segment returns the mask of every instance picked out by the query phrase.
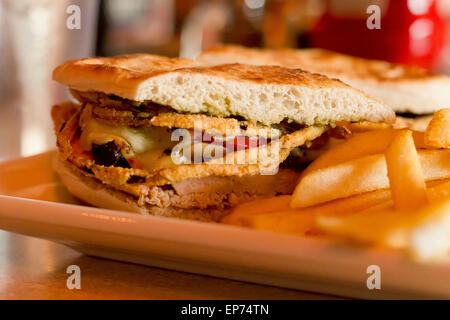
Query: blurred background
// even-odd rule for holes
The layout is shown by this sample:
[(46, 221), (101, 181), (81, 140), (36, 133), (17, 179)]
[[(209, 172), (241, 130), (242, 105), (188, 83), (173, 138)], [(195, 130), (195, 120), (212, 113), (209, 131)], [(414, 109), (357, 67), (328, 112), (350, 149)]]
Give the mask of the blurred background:
[[(66, 89), (51, 81), (51, 72), (58, 65), (67, 60), (99, 55), (109, 56), (127, 53), (143, 52), (192, 58), (203, 50), (222, 43), (234, 43), (255, 47), (292, 47), (296, 48), (319, 47), (353, 55), (424, 67), (433, 71), (450, 74), (450, 0), (128, 0), (0, 0), (0, 143), (0, 161), (10, 158), (35, 154), (53, 148), (54, 140), (49, 113), (51, 105), (69, 97)], [(367, 12), (370, 5), (378, 6), (381, 20), (380, 29), (368, 29), (367, 20), (375, 11)]]

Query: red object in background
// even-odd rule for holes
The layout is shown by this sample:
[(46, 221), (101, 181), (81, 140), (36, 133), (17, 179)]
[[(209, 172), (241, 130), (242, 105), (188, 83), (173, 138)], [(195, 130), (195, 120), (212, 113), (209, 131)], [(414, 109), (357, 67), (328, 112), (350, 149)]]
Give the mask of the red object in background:
[[(445, 20), (439, 15), (437, 7), (437, 0), (391, 0), (387, 2), (387, 6), (382, 9), (380, 29), (368, 29), (366, 23), (371, 13), (366, 13), (367, 7), (358, 8), (361, 12), (358, 16), (333, 13), (332, 4), (333, 0), (327, 0), (327, 10), (309, 34), (309, 40), (310, 46), (328, 49), (343, 53), (366, 58), (386, 60), (392, 62), (419, 66), (429, 69), (434, 66), (445, 43)], [(349, 3), (348, 0), (340, 0), (341, 4), (345, 2)]]

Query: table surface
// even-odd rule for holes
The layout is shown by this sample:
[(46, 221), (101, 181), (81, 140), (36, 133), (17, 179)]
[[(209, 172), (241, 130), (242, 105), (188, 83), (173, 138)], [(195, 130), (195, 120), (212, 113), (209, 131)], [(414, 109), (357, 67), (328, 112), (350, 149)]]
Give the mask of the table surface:
[[(298, 291), (222, 279), (131, 264), (96, 258), (84, 255), (62, 245), (48, 241), (6, 232), (0, 230), (0, 299), (333, 299), (334, 297)], [(65, 272), (70, 265), (79, 265), (81, 272), (81, 290), (69, 290), (66, 285), (67, 279), (70, 275)]]

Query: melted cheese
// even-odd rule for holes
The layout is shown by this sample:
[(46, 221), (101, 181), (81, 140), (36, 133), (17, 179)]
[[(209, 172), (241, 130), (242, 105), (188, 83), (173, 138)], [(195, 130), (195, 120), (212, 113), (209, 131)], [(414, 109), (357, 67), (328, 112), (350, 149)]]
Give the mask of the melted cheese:
[(125, 126), (112, 126), (105, 124), (93, 119), (91, 119), (83, 129), (80, 139), (80, 144), (83, 150), (90, 151), (93, 144), (104, 144), (111, 141), (124, 142), (128, 144), (131, 148), (130, 152), (123, 155), (127, 158), (130, 157), (135, 158), (140, 165), (145, 169), (150, 171), (175, 166), (171, 158), (165, 150), (171, 150), (177, 142), (171, 141), (171, 134), (170, 129), (158, 127), (147, 127), (133, 128)]
[(83, 149), (87, 151), (92, 149), (92, 144), (104, 144), (113, 140), (126, 141), (131, 147), (135, 154), (144, 153), (151, 150), (171, 148), (174, 144), (171, 140), (171, 134), (168, 129), (159, 127), (149, 127), (133, 128), (126, 126), (111, 126), (92, 119), (87, 124), (83, 129), (80, 139), (80, 144)]
[(156, 127), (147, 127), (133, 128), (126, 126), (111, 126), (98, 121), (92, 118), (83, 128), (80, 140), (80, 145), (84, 151), (90, 151), (93, 144), (101, 145), (112, 141), (116, 141), (120, 143), (126, 142), (131, 148), (130, 152), (122, 153), (127, 159), (134, 158), (145, 169), (150, 171), (168, 168), (184, 163), (199, 163), (210, 160), (216, 157), (223, 157), (226, 153), (226, 149), (220, 145), (198, 142), (193, 145), (189, 145), (195, 141), (182, 142), (181, 143), (191, 147), (168, 154), (167, 150), (173, 151), (171, 149), (181, 141), (171, 141), (171, 132), (168, 128)]
[(141, 165), (147, 170), (151, 171), (152, 170), (157, 170), (165, 168), (175, 167), (176, 165), (172, 160), (171, 155), (164, 154), (164, 149), (153, 149), (155, 150), (148, 151), (144, 153), (137, 155), (136, 158)]

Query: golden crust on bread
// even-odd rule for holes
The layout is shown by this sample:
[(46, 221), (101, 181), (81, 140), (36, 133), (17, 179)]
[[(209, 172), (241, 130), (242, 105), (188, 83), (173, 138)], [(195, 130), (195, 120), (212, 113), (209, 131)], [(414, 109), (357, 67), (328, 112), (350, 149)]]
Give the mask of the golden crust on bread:
[(228, 63), (245, 63), (259, 65), (277, 65), (289, 68), (298, 68), (323, 74), (333, 78), (338, 78), (353, 87), (363, 91), (390, 106), (394, 111), (402, 113), (429, 114), (441, 108), (450, 107), (450, 76), (433, 74), (422, 68), (391, 63), (384, 61), (359, 58), (322, 49), (265, 49), (247, 48), (239, 46), (228, 45), (210, 49), (202, 53), (196, 60), (207, 65), (212, 65)]
[[(117, 90), (121, 91), (120, 87), (129, 89), (135, 87), (143, 80), (181, 68), (199, 65), (199, 63), (191, 60), (179, 58), (170, 58), (156, 55), (144, 54), (132, 54), (115, 57), (109, 57), (89, 58), (69, 61), (57, 67), (53, 72), (53, 79), (72, 88), (95, 86), (101, 84), (105, 87), (111, 86), (111, 91)], [(109, 91), (105, 93), (115, 93)], [(103, 91), (94, 89), (96, 91)]]
[(179, 73), (194, 74), (199, 74), (221, 78), (228, 80), (243, 82), (250, 82), (258, 84), (300, 85), (312, 88), (337, 87), (346, 87), (348, 86), (339, 80), (331, 79), (321, 74), (312, 73), (299, 69), (290, 69), (279, 66), (267, 65), (250, 65), (235, 63), (213, 66), (207, 66), (179, 69)]
[(266, 125), (278, 124), (285, 119), (308, 125), (325, 124), (343, 120), (357, 121), (366, 120), (376, 122), (393, 122), (395, 117), (391, 110), (378, 101), (351, 87), (338, 80), (296, 69), (290, 69), (277, 66), (263, 66), (236, 64), (213, 66), (203, 66), (198, 62), (181, 59), (172, 60), (168, 58), (148, 55), (132, 55), (112, 58), (94, 58), (68, 62), (56, 69), (53, 75), (54, 79), (80, 92), (100, 92), (143, 104), (151, 102), (165, 106), (169, 106), (177, 112), (188, 113), (202, 113), (220, 117), (240, 116), (255, 124), (259, 122)]
[(382, 81), (421, 80), (425, 78), (430, 78), (441, 77), (419, 67), (395, 64), (380, 60), (372, 60), (355, 57), (323, 49), (316, 48), (306, 49), (292, 49), (288, 48), (274, 49), (268, 49), (250, 48), (234, 45), (227, 45), (212, 48), (202, 53), (197, 59), (199, 62), (209, 65), (232, 63), (239, 62), (260, 65), (277, 65), (289, 68), (299, 68), (313, 72), (324, 74), (332, 75), (337, 77), (343, 75), (360, 79)]
[[(289, 84), (317, 87), (331, 86), (346, 87), (343, 83), (330, 79), (325, 76), (302, 71), (283, 68), (276, 66), (265, 66), (234, 64), (211, 66), (204, 66), (200, 62), (179, 58), (170, 58), (154, 55), (138, 54), (113, 57), (100, 57), (69, 61), (56, 68), (53, 73), (53, 79), (72, 88), (78, 89), (85, 92), (89, 87), (91, 91), (98, 91), (116, 95), (120, 97), (135, 100), (134, 97), (124, 96), (111, 91), (118, 85), (128, 88), (136, 86), (143, 81), (162, 74), (176, 71), (180, 73), (191, 74), (197, 74), (220, 77), (228, 80), (247, 81), (258, 83)], [(110, 91), (102, 89), (109, 84), (113, 85)]]

